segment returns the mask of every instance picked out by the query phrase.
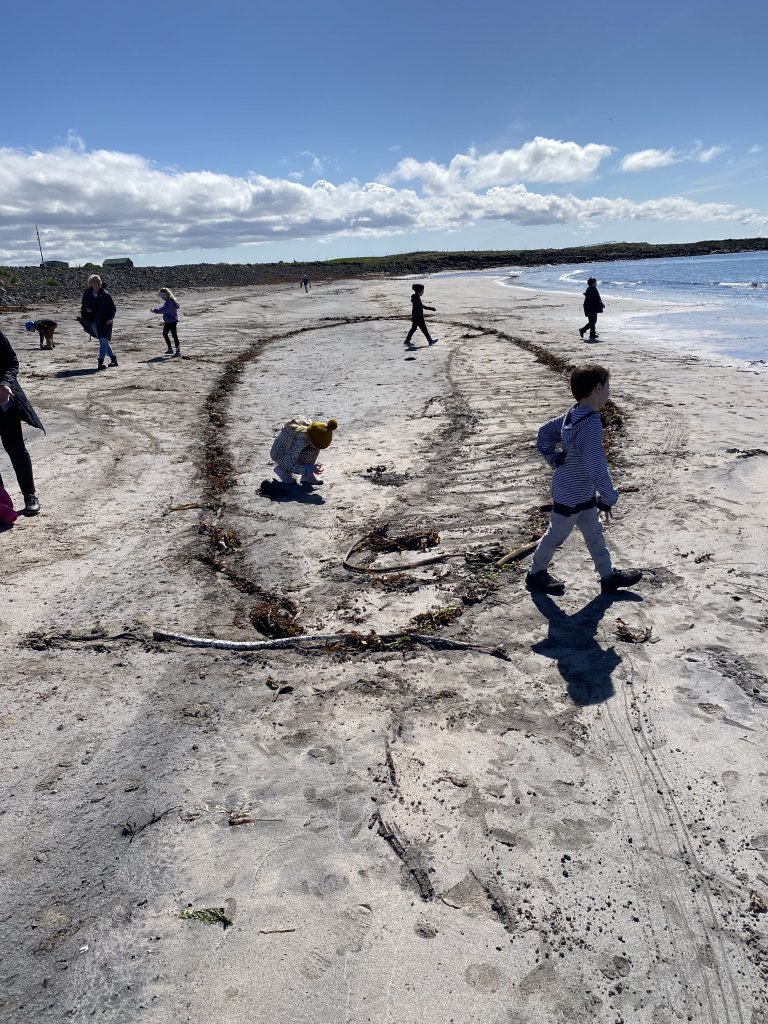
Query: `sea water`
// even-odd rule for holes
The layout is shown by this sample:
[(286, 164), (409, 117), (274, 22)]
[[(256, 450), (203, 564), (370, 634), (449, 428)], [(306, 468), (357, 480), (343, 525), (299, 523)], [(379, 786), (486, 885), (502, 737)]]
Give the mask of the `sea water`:
[[(768, 251), (687, 257), (617, 261), (517, 269), (500, 279), (503, 283), (581, 295), (589, 275), (598, 278), (598, 287), (607, 311), (597, 323), (608, 333), (612, 323), (671, 346), (723, 362), (768, 370)], [(621, 308), (624, 297), (649, 305), (647, 312), (624, 313)], [(669, 305), (680, 306), (679, 310), (670, 310)]]
[[(768, 254), (763, 252), (554, 265), (527, 268), (517, 267), (471, 272), (496, 279), (502, 284), (574, 295), (575, 319), (582, 325), (581, 298), (588, 277), (595, 276), (606, 311), (597, 322), (600, 333), (606, 341), (612, 328), (630, 330), (660, 344), (729, 364), (768, 371)], [(622, 309), (624, 299), (632, 299), (635, 311), (628, 313)], [(647, 311), (636, 312), (637, 303), (647, 307)]]

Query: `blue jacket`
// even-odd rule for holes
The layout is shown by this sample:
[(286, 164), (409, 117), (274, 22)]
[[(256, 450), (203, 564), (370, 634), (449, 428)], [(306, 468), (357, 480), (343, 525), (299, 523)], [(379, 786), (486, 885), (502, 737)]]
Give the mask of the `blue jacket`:
[(180, 304), (170, 299), (166, 299), (162, 307), (152, 309), (152, 312), (158, 314), (162, 314), (164, 323), (174, 323), (178, 321), (178, 315), (177, 310), (180, 308)]

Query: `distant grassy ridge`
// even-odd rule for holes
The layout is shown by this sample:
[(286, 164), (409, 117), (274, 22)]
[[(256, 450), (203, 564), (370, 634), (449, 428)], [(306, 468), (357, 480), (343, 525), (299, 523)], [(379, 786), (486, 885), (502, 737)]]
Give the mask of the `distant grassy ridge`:
[(376, 257), (346, 257), (327, 261), (325, 266), (344, 266), (351, 270), (359, 268), (364, 273), (431, 273), (447, 270), (483, 269), (509, 265), (522, 266), (538, 266), (551, 264), (589, 263), (622, 260), (695, 256), (768, 250), (768, 238), (710, 240), (688, 243), (668, 243), (664, 244), (613, 242), (593, 245), (550, 249), (442, 252), (429, 251)]
[[(374, 276), (425, 275), (448, 271), (478, 270), (506, 266), (537, 266), (549, 264), (592, 263), (617, 260), (691, 256), (768, 250), (768, 238), (726, 239), (677, 244), (660, 244), (615, 242), (555, 249), (533, 249), (500, 251), (416, 252), (373, 257), (347, 257), (325, 261), (248, 264), (194, 264), (159, 267), (110, 268), (101, 272), (111, 292), (116, 295), (155, 290), (164, 285), (180, 292), (191, 289), (283, 284), (298, 286), (303, 275), (307, 274), (313, 282)], [(71, 302), (79, 299), (94, 265), (77, 268), (0, 267), (0, 306), (20, 304), (31, 306), (40, 302)]]

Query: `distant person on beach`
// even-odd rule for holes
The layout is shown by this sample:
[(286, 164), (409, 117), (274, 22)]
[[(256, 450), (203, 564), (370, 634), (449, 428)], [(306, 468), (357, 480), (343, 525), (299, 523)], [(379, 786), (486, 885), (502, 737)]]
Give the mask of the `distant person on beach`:
[(286, 423), (274, 441), (270, 451), (270, 457), (275, 464), (274, 469), (275, 475), (282, 484), (295, 484), (294, 474), (300, 474), (300, 484), (322, 485), (323, 481), (319, 475), (323, 468), (317, 461), (320, 451), (329, 447), (333, 439), (333, 433), (337, 428), (337, 422), (331, 418), (327, 422), (311, 421), (297, 417)]
[(596, 324), (598, 314), (603, 312), (605, 308), (596, 285), (598, 281), (593, 276), (587, 279), (587, 288), (584, 293), (584, 297), (583, 310), (588, 319), (587, 324), (578, 330), (582, 340), (586, 331), (590, 331), (589, 338), (594, 341), (597, 337)]
[[(162, 333), (167, 346), (167, 354), (174, 354), (176, 358), (181, 356), (180, 347), (177, 330), (178, 320), (178, 311), (180, 305), (171, 291), (164, 287), (159, 290), (159, 296), (163, 301), (163, 306), (151, 309), (152, 313), (163, 315), (164, 328)], [(175, 354), (171, 344), (171, 336), (175, 344)]]
[[(19, 361), (5, 334), (0, 331), (0, 440), (12, 463), (20, 489), (24, 497), (26, 515), (33, 516), (40, 512), (40, 504), (36, 494), (31, 459), (24, 443), (21, 424), (25, 422), (35, 428), (44, 430), (43, 425), (18, 382)], [(0, 475), (0, 491), (4, 488)]]
[(40, 349), (52, 350), (55, 346), (53, 335), (58, 325), (57, 321), (50, 319), (42, 319), (35, 321), (26, 321), (26, 330), (30, 333), (34, 330), (38, 330), (40, 342)]
[(110, 366), (118, 367), (118, 360), (111, 347), (113, 321), (116, 314), (116, 307), (111, 295), (105, 288), (99, 275), (93, 274), (88, 279), (88, 287), (83, 293), (80, 319), (90, 324), (91, 334), (99, 340), (98, 370), (106, 369), (104, 362), (106, 355), (110, 357)]
[(412, 289), (414, 294), (411, 296), (412, 310), (411, 317), (412, 325), (404, 343), (407, 349), (412, 350), (416, 348), (412, 343), (412, 338), (417, 329), (421, 330), (430, 345), (436, 344), (438, 340), (431, 337), (424, 318), (424, 310), (436, 311), (435, 307), (423, 305), (422, 298), (424, 291), (424, 285), (420, 284), (413, 284)]
[(642, 578), (642, 571), (614, 569), (605, 541), (599, 513), (603, 514), (607, 525), (619, 496), (611, 479), (603, 443), (603, 430), (599, 412), (609, 400), (609, 371), (602, 366), (589, 364), (575, 367), (570, 377), (571, 390), (576, 402), (566, 413), (547, 422), (538, 430), (537, 449), (555, 471), (552, 482), (553, 507), (549, 526), (535, 551), (531, 567), (526, 577), (526, 589), (536, 593), (561, 594), (565, 588), (564, 583), (548, 572), (548, 567), (557, 550), (565, 541), (576, 526), (580, 529), (601, 580), (601, 593), (607, 594), (632, 586)]
[(311, 282), (308, 276), (305, 275), (302, 279), (300, 286), (303, 286), (306, 294), (311, 287)]

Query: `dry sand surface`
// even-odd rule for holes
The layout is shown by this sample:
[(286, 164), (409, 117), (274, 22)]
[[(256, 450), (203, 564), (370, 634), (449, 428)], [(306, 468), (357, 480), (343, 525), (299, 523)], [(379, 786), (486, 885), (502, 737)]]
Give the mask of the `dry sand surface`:
[[(28, 435), (44, 511), (1, 535), (3, 651), (0, 1017), (10, 1022), (405, 1024), (669, 1024), (767, 1024), (768, 1007), (768, 681), (765, 674), (767, 469), (765, 430), (765, 376), (712, 365), (612, 329), (609, 307), (596, 346), (580, 343), (573, 299), (504, 287), (488, 279), (442, 278), (426, 284), (438, 345), (403, 359), (409, 282), (386, 280), (297, 288), (258, 288), (181, 295), (183, 360), (165, 359), (153, 294), (120, 299), (115, 343), (121, 366), (97, 375), (94, 347), (64, 309), (38, 309), (61, 320), (58, 348), (42, 353), (19, 333), (17, 316), (0, 318), (22, 361), (22, 381), (49, 431)], [(612, 395), (626, 416), (614, 456), (614, 477), (623, 494), (608, 537), (617, 564), (646, 570), (636, 592), (603, 599), (584, 546), (573, 537), (556, 562), (569, 587), (564, 598), (533, 598), (522, 588), (526, 561), (495, 572), (485, 558), (526, 541), (540, 523), (550, 475), (534, 448), (536, 426), (568, 405), (566, 382), (511, 338), (534, 343), (567, 360), (601, 359), (613, 370)], [(153, 629), (242, 641), (260, 640), (265, 617), (311, 634), (430, 629), (429, 612), (449, 621), (435, 632), (481, 649), (331, 647), (249, 653), (194, 649), (152, 639)], [(293, 413), (339, 420), (322, 487), (275, 500), (259, 494), (272, 437)], [(341, 567), (348, 547), (384, 523), (392, 534), (440, 531), (437, 548), (378, 556), (375, 567), (456, 551), (460, 557), (395, 574), (356, 574)], [(218, 907), (231, 926), (181, 915)], [(0, 451), (3, 475), (18, 496), (6, 456)], [(638, 640), (621, 639), (619, 618)]]

